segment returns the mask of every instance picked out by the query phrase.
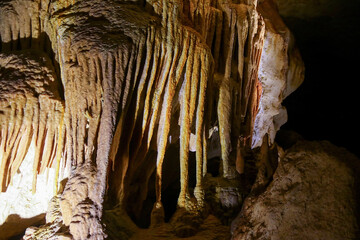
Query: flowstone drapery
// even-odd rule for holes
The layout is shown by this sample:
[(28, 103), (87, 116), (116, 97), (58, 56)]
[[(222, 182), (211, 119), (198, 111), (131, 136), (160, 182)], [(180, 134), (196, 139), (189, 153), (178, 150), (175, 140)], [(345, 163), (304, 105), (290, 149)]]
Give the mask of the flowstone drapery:
[[(150, 179), (155, 170), (155, 202), (152, 212), (151, 225), (161, 224), (165, 216), (162, 201), (164, 162), (173, 160), (165, 157), (169, 145), (179, 145), (180, 191), (177, 202), (178, 210), (200, 218), (206, 208), (204, 183), (208, 167), (208, 141), (218, 133), (220, 145), (221, 176), (229, 181), (244, 173), (244, 160), (247, 149), (273, 143), (276, 131), (286, 120), (286, 112), (281, 105), (282, 100), (303, 81), (303, 67), (301, 58), (294, 45), (291, 35), (277, 14), (272, 1), (212, 1), (208, 0), (110, 1), (95, 0), (87, 1), (11, 0), (0, 3), (1, 41), (0, 70), (0, 175), (1, 191), (5, 191), (26, 155), (28, 147), (34, 141), (36, 150), (33, 168), (33, 191), (42, 191), (36, 188), (36, 176), (49, 168), (55, 168), (55, 189), (61, 188), (57, 176), (67, 168), (71, 168), (66, 185), (58, 193), (58, 206), (60, 214), (43, 227), (28, 232), (27, 237), (35, 239), (48, 230), (48, 238), (62, 235), (67, 232), (73, 239), (101, 239), (106, 236), (101, 222), (105, 197), (112, 207), (117, 205), (122, 214), (140, 218), (143, 204), (148, 195)], [(189, 186), (189, 151), (196, 151), (195, 188)], [(61, 173), (61, 179), (68, 177)]]

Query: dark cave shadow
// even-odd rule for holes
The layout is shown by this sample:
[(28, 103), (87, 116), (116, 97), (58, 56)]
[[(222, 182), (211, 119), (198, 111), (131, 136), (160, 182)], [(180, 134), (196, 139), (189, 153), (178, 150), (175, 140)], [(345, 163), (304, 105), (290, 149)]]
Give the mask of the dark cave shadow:
[(308, 140), (328, 140), (336, 145), (341, 146), (360, 157), (360, 149), (355, 139), (360, 133), (356, 108), (358, 101), (358, 89), (357, 72), (358, 64), (355, 60), (360, 53), (357, 47), (357, 40), (360, 36), (360, 28), (356, 25), (358, 18), (359, 1), (347, 1), (343, 6), (342, 14), (327, 16), (320, 16), (304, 18), (290, 17), (284, 17), (284, 21), (294, 35), (298, 47), (305, 65), (305, 79), (301, 86), (284, 100), (283, 104), (288, 110), (288, 122), (281, 128), (287, 130), (294, 130)]
[[(179, 158), (180, 144), (178, 140), (176, 143), (170, 144), (166, 151), (164, 159), (163, 167), (163, 171), (162, 202), (164, 209), (164, 222), (170, 222), (171, 218), (177, 209), (177, 202), (180, 191), (180, 156)], [(141, 228), (148, 228), (150, 225), (151, 213), (156, 200), (155, 183), (155, 179), (156, 171), (155, 169), (148, 183), (148, 191), (147, 196), (143, 203), (141, 210), (140, 217), (137, 217), (130, 211), (127, 212), (129, 216), (136, 225)], [(190, 194), (193, 195), (193, 190), (196, 184), (196, 157), (195, 152), (189, 152), (188, 169), (189, 185), (188, 185)]]
[[(58, 92), (61, 99), (64, 100), (64, 89), (60, 73), (60, 66), (59, 62), (55, 59), (55, 53), (52, 47), (52, 43), (48, 34), (43, 31), (38, 38), (26, 37), (28, 38), (19, 38), (15, 40), (12, 40), (8, 42), (4, 42), (0, 41), (0, 53), (13, 53), (30, 50), (34, 51), (38, 51), (46, 54), (49, 58), (55, 71), (56, 79), (58, 82)], [(1, 40), (1, 34), (0, 37)]]
[(30, 227), (31, 226), (39, 226), (45, 224), (45, 213), (43, 213), (30, 218), (22, 218), (17, 214), (10, 214), (2, 225), (0, 225), (0, 240), (15, 240), (22, 239), (22, 238), (25, 233), (26, 228)]

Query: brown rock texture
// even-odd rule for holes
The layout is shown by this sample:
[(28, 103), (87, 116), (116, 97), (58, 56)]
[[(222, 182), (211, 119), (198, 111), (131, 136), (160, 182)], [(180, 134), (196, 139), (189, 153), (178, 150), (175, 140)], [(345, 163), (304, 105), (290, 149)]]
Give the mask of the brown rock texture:
[(337, 147), (328, 142), (314, 142), (300, 141), (286, 152), (284, 157), (280, 158), (278, 167), (273, 175), (273, 179), (263, 192), (259, 192), (259, 189), (254, 189), (245, 202), (239, 215), (232, 223), (232, 229), (233, 239), (335, 239), (359, 239), (358, 225), (356, 217), (358, 213), (357, 204), (359, 173), (360, 168), (359, 159), (345, 150)]
[(34, 51), (22, 51), (10, 53), (1, 53), (0, 58), (0, 114), (1, 138), (0, 147), (1, 151), (0, 180), (1, 191), (5, 191), (11, 180), (11, 176), (14, 175), (20, 166), (27, 152), (31, 142), (34, 140), (36, 147), (33, 171), (34, 171), (33, 191), (35, 191), (36, 185), (36, 176), (44, 171), (46, 167), (52, 166), (57, 153), (63, 151), (57, 147), (58, 145), (58, 136), (61, 131), (59, 127), (63, 110), (63, 106), (62, 101), (58, 92), (58, 83), (54, 69), (48, 56), (43, 53), (40, 54)]
[[(36, 185), (37, 174), (51, 167), (56, 168), (55, 187), (58, 202), (52, 206), (58, 217), (51, 218), (45, 226), (27, 231), (26, 239), (72, 238), (77, 239), (102, 239), (106, 237), (105, 229), (101, 223), (105, 197), (109, 208), (120, 209), (120, 215), (129, 215), (139, 220), (151, 183), (155, 186), (155, 200), (151, 218), (151, 226), (156, 227), (164, 223), (164, 212), (162, 200), (164, 163), (171, 162), (172, 157), (164, 158), (171, 144), (178, 146), (180, 192), (177, 201), (177, 211), (174, 216), (176, 236), (196, 235), (191, 223), (206, 219), (204, 224), (212, 225), (213, 220), (207, 223), (204, 182), (208, 167), (207, 146), (210, 129), (218, 129), (221, 177), (229, 181), (238, 177), (236, 170), (243, 174), (245, 152), (254, 147), (272, 145), (277, 130), (286, 120), (286, 112), (281, 105), (282, 100), (303, 82), (304, 67), (289, 31), (279, 18), (272, 0), (221, 1), (205, 0), (196, 1), (164, 0), (135, 1), (71, 0), (7, 0), (0, 3), (1, 39), (0, 70), (0, 176), (1, 190), (5, 191), (22, 162), (31, 142), (35, 141), (36, 153), (34, 161), (33, 192), (37, 192)], [(195, 151), (195, 188), (189, 187), (189, 151)], [(59, 191), (58, 172), (67, 166), (72, 170), (63, 191)]]

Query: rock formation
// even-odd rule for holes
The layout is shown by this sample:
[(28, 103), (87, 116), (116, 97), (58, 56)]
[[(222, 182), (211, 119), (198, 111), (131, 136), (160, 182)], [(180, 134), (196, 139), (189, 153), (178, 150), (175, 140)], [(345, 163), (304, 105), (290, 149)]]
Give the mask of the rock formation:
[[(32, 192), (39, 192), (37, 176), (53, 168), (54, 196), (44, 227), (28, 228), (25, 239), (104, 239), (107, 235), (114, 238), (119, 234), (129, 238), (136, 227), (127, 216), (138, 222), (151, 189), (155, 186), (155, 197), (151, 214), (151, 229), (164, 225), (165, 215), (163, 201), (165, 165), (175, 166), (178, 158), (180, 188), (174, 217), (175, 233), (178, 237), (195, 235), (198, 230), (193, 226), (221, 227), (206, 203), (208, 189), (214, 179), (206, 172), (216, 157), (221, 159), (219, 179), (230, 187), (219, 186), (219, 204), (230, 207), (239, 206), (239, 187), (232, 187), (231, 182), (239, 182), (239, 174), (244, 174), (249, 156), (255, 155), (252, 149), (261, 147), (261, 166), (270, 174), (273, 170), (269, 157), (273, 152), (275, 133), (286, 120), (286, 111), (281, 105), (282, 100), (298, 87), (303, 79), (304, 67), (292, 36), (277, 13), (274, 3), (270, 0), (223, 1), (199, 0), (151, 0), (145, 1), (105, 0), (7, 0), (0, 3), (0, 51), (0, 175), (1, 191), (6, 193), (30, 149), (34, 149)], [(218, 138), (219, 148), (214, 150), (212, 158), (208, 157), (208, 144)], [(118, 233), (111, 233), (112, 224), (124, 226)], [(172, 146), (178, 153), (166, 157)], [(189, 184), (191, 171), (194, 175), (194, 186)], [(193, 158), (195, 163), (194, 171), (188, 166)]]
[(272, 182), (261, 192), (254, 189), (245, 202), (239, 216), (233, 221), (232, 226), (233, 239), (358, 239), (358, 226), (356, 217), (359, 186), (358, 181), (360, 166), (357, 158), (343, 149), (336, 147), (328, 142), (314, 142), (300, 141), (286, 152), (280, 159), (278, 167), (273, 176)]

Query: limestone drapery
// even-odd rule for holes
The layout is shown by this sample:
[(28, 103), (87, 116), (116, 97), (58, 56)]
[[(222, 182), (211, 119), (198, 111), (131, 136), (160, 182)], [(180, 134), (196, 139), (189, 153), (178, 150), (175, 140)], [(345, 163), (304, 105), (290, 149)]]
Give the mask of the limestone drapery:
[[(92, 238), (100, 238), (104, 236), (100, 226), (105, 192), (108, 183), (110, 192), (125, 209), (133, 183), (141, 182), (139, 204), (145, 199), (147, 192), (147, 182), (156, 167), (156, 198), (155, 209), (161, 209), (162, 168), (166, 150), (171, 141), (180, 141), (180, 193), (177, 206), (190, 210), (203, 208), (202, 178), (206, 173), (208, 131), (217, 120), (220, 137), (223, 178), (235, 178), (235, 161), (229, 154), (237, 148), (238, 139), (242, 138), (247, 146), (261, 144), (264, 135), (279, 127), (274, 116), (279, 115), (285, 88), (296, 82), (295, 89), (302, 80), (304, 74), (301, 59), (298, 55), (292, 55), (291, 36), (283, 23), (278, 30), (272, 26), (271, 21), (279, 21), (274, 8), (268, 2), (246, 1), (133, 1), (22, 1), (30, 6), (28, 10), (21, 8), (18, 1), (7, 1), (0, 4), (2, 52), (9, 52), (16, 56), (29, 51), (45, 51), (53, 65), (53, 83), (59, 85), (51, 89), (57, 103), (52, 100), (43, 101), (39, 92), (23, 106), (18, 96), (12, 111), (3, 113), (1, 140), (3, 152), (0, 171), (3, 192), (23, 160), (26, 150), (17, 155), (13, 154), (20, 144), (28, 145), (32, 140), (32, 131), (36, 132), (37, 156), (34, 161), (34, 191), (37, 172), (53, 165), (55, 157), (63, 153), (63, 162), (71, 163), (72, 171), (59, 203), (64, 224), (68, 226), (75, 239), (81, 239), (90, 234)], [(266, 54), (270, 51), (280, 54), (273, 63), (278, 91), (270, 94), (272, 99), (262, 99), (263, 93), (273, 87), (258, 75), (268, 69)], [(196, 137), (196, 186), (193, 194), (188, 191), (188, 158), (191, 135)], [(36, 111), (39, 121), (29, 120), (21, 131), (22, 113), (41, 105)], [(263, 119), (258, 113), (265, 101), (269, 105), (276, 103), (275, 109)], [(268, 36), (278, 40), (273, 44), (266, 41)], [(63, 141), (62, 134), (65, 142), (64, 151), (58, 141)], [(265, 14), (262, 8), (270, 9), (271, 14)], [(156, 157), (149, 155), (155, 149)], [(63, 118), (65, 129), (60, 123)]]

